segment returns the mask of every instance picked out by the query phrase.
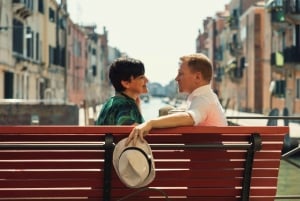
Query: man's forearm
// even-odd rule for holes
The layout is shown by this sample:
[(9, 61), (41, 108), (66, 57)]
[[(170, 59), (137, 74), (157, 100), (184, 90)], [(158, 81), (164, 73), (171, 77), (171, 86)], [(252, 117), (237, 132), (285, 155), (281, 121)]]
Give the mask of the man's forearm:
[(149, 125), (150, 124), (152, 128), (165, 128), (183, 126), (190, 126), (194, 125), (194, 122), (191, 116), (186, 112), (180, 112), (178, 113), (172, 114), (160, 117), (157, 118), (149, 121)]

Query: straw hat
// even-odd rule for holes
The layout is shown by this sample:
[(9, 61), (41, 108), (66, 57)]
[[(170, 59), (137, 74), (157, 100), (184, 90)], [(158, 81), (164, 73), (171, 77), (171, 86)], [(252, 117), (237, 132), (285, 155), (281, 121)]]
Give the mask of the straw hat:
[(125, 146), (126, 138), (117, 143), (113, 152), (113, 164), (116, 172), (120, 179), (127, 187), (134, 188), (138, 188), (143, 187), (147, 185), (152, 182), (155, 177), (155, 169), (153, 155), (150, 147), (145, 140), (143, 144), (139, 139), (135, 146), (132, 145), (132, 141), (128, 146)]

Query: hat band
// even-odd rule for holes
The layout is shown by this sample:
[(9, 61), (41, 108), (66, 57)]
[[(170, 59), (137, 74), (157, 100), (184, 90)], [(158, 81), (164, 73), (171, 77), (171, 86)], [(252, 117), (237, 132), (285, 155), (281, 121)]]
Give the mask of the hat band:
[(122, 154), (126, 151), (129, 150), (136, 150), (140, 152), (144, 155), (147, 160), (149, 168), (149, 171), (147, 177), (150, 175), (151, 171), (151, 158), (148, 154), (144, 152), (145, 151), (137, 147), (128, 147), (124, 149), (120, 155), (119, 158), (120, 159)]

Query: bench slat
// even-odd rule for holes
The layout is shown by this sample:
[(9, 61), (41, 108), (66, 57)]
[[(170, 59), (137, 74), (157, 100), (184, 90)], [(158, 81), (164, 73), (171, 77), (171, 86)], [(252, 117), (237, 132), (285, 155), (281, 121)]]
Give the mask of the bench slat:
[(0, 159), (3, 160), (9, 160), (13, 159), (16, 160), (20, 159), (24, 160), (37, 159), (95, 159), (104, 158), (104, 151), (102, 150), (89, 150), (83, 151), (73, 150), (60, 150), (62, 151), (57, 150), (49, 152), (50, 151), (40, 150), (32, 150), (34, 151), (27, 150), (23, 150), (19, 151), (18, 150), (14, 151), (0, 151)]
[(43, 162), (39, 161), (24, 161), (14, 162), (6, 161), (4, 162), (0, 161), (0, 165), (1, 167), (0, 169), (41, 169), (39, 170), (46, 169), (75, 169), (73, 170), (80, 169), (99, 169), (103, 168), (103, 159), (97, 159), (100, 161), (91, 162), (87, 160), (81, 160), (76, 162), (70, 161), (66, 162), (66, 160), (58, 161), (47, 161), (47, 160)]
[[(2, 198), (6, 198), (6, 199), (10, 198), (14, 198), (35, 197), (45, 197), (45, 198), (49, 197), (53, 197), (53, 201), (55, 196), (59, 198), (64, 197), (73, 197), (74, 200), (77, 200), (74, 198), (79, 197), (88, 197), (97, 198), (102, 197), (102, 188), (97, 189), (83, 188), (78, 188), (68, 189), (64, 188), (58, 189), (50, 189), (52, 188), (46, 189), (30, 189), (30, 188), (25, 190), (23, 189), (6, 190), (0, 190), (1, 199)], [(36, 199), (31, 199), (34, 200)]]
[[(232, 188), (233, 189), (225, 188), (177, 188), (179, 189), (169, 188), (165, 187), (163, 190), (167, 195), (172, 196), (182, 196), (184, 195), (188, 197), (191, 196), (191, 197), (198, 196), (198, 197), (205, 196), (209, 196), (214, 195), (214, 197), (223, 197), (228, 196), (237, 195), (241, 193), (241, 190)], [(112, 193), (114, 196), (118, 196), (123, 197), (127, 195), (127, 193), (121, 189), (114, 189), (113, 187), (112, 192)], [(146, 194), (146, 193), (143, 192), (138, 195), (141, 196), (142, 196)], [(202, 194), (201, 195), (201, 196), (198, 195)]]
[(32, 179), (83, 179), (92, 179), (96, 178), (100, 180), (103, 179), (103, 172), (102, 172), (98, 170), (91, 170), (89, 171), (85, 170), (79, 171), (81, 170), (74, 170), (72, 169), (71, 171), (57, 170), (51, 170), (51, 172), (41, 171), (30, 170), (22, 171), (15, 170), (11, 171), (0, 171), (0, 178), (4, 179), (15, 180), (19, 179), (23, 180)]
[[(39, 188), (43, 187), (54, 188), (62, 188), (79, 187), (83, 187), (102, 188), (103, 184), (102, 180), (96, 178), (92, 179), (76, 178), (63, 179), (61, 178), (45, 179), (41, 178), (43, 179), (32, 179), (20, 180), (20, 179), (5, 181), (1, 181), (0, 183), (0, 187), (3, 188), (15, 188), (16, 186), (22, 188)], [(17, 182), (17, 184), (14, 183)]]
[(33, 141), (44, 142), (57, 142), (61, 141), (76, 142), (103, 142), (104, 144), (104, 133), (100, 134), (91, 134), (87, 133), (85, 134), (77, 134), (73, 133), (65, 134), (57, 132), (58, 133), (49, 133), (48, 131), (48, 134), (34, 133), (22, 133), (18, 134), (12, 133), (8, 133), (2, 136), (1, 137), (1, 141), (6, 142), (16, 142), (16, 138), (19, 142), (25, 141), (30, 142), (30, 141), (35, 142)]

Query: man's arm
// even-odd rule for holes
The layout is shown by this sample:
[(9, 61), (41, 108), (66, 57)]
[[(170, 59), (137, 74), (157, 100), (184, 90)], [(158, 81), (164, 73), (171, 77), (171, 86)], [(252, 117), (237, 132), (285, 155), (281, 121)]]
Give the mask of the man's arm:
[(190, 126), (194, 125), (194, 121), (190, 114), (186, 112), (179, 112), (172, 114), (168, 115), (159, 117), (148, 121), (134, 127), (129, 136), (127, 140), (126, 145), (128, 145), (129, 144), (132, 139), (135, 145), (139, 137), (143, 142), (143, 137), (147, 135), (150, 130), (154, 128), (166, 128), (184, 126)]

